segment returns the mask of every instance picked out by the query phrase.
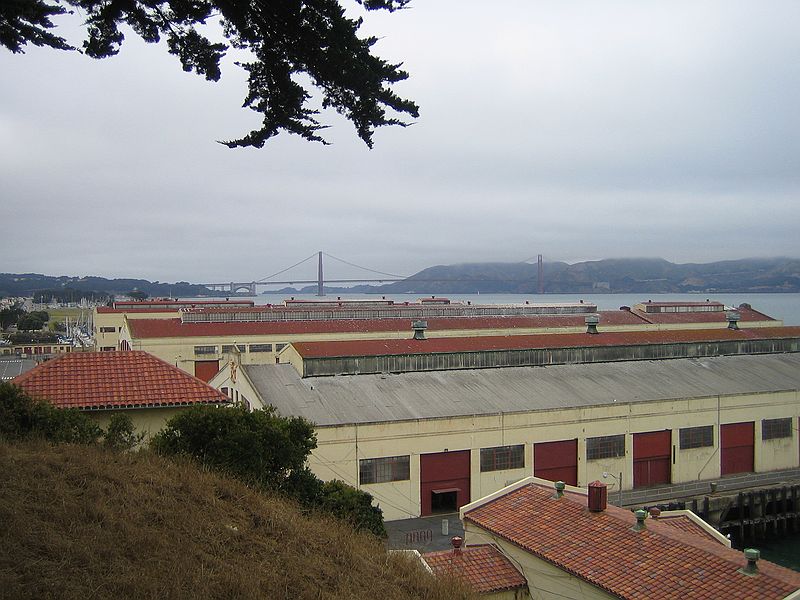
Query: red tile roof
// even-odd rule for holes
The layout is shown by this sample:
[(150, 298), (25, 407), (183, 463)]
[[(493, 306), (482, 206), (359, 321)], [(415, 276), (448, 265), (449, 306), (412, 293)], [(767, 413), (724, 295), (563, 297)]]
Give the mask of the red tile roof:
[(46, 400), (61, 408), (100, 409), (158, 407), (200, 404), (226, 403), (230, 401), (224, 394), (185, 372), (145, 352), (139, 351), (123, 352), (82, 352), (65, 354), (43, 363), (14, 379), (12, 383), (24, 389), (29, 395)]
[[(632, 309), (631, 313), (637, 315), (647, 322), (655, 324), (716, 323), (726, 322), (726, 311), (720, 311), (692, 312), (670, 313), (649, 313), (642, 311)], [(774, 321), (775, 319), (752, 309), (740, 308), (734, 311), (740, 313), (740, 322), (767, 321)]]
[(476, 593), (488, 593), (527, 587), (527, 582), (525, 578), (507, 558), (493, 545), (476, 545), (463, 548), (459, 554), (455, 554), (452, 550), (433, 552), (423, 554), (422, 558), (436, 575), (451, 574), (467, 582)]
[(683, 514), (670, 515), (663, 513), (658, 517), (659, 522), (691, 534), (707, 537), (712, 540), (715, 540), (715, 537), (701, 525), (693, 520), (690, 516)]
[(749, 577), (737, 571), (746, 564), (743, 553), (706, 538), (682, 531), (653, 519), (647, 519), (645, 531), (632, 531), (636, 518), (630, 511), (611, 506), (599, 514), (587, 510), (585, 495), (568, 493), (556, 500), (553, 490), (531, 483), (464, 512), (464, 522), (476, 525), (579, 578), (621, 598), (640, 600), (713, 600), (721, 598), (781, 599), (800, 588), (800, 574), (763, 560), (758, 561), (759, 575)]
[(293, 346), (302, 357), (309, 358), (445, 353), (502, 350), (604, 346), (618, 346), (741, 340), (772, 339), (800, 337), (800, 326), (788, 327), (766, 327), (732, 330), (726, 328), (712, 329), (613, 332), (602, 332), (595, 335), (584, 333), (557, 333), (529, 335), (486, 336), (429, 338), (424, 340), (402, 339), (293, 342)]
[[(271, 335), (318, 333), (407, 332), (412, 335), (411, 323), (413, 319), (397, 318), (373, 319), (243, 322), (183, 322), (177, 319), (140, 319), (128, 322), (132, 336), (137, 339), (175, 337), (186, 337)], [(585, 327), (585, 314), (575, 315), (464, 317), (441, 317), (427, 318), (428, 331), (499, 329)], [(626, 311), (609, 311), (600, 313), (600, 325), (625, 325), (646, 323), (641, 317)]]

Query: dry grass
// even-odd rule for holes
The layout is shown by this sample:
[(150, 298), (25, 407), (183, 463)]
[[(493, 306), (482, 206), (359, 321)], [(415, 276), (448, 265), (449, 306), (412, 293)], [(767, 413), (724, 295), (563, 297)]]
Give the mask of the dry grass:
[(304, 598), (455, 600), (470, 597), (458, 582), (433, 579), (416, 564), (400, 556), (388, 555), (378, 539), (354, 532), (335, 520), (303, 516), (293, 504), (258, 493), (235, 481), (201, 471), (191, 463), (174, 463), (148, 453), (118, 454), (98, 448), (47, 445), (42, 443), (0, 444), (0, 598), (90, 598), (257, 598), (261, 599)]

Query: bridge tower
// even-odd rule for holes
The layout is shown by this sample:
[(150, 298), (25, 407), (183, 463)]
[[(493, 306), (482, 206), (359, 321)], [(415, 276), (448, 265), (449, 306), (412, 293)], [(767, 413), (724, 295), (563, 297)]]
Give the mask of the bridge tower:
[(325, 295), (324, 290), (323, 262), (323, 252), (319, 250), (318, 255), (318, 285), (317, 296), (321, 297)]
[(543, 255), (539, 253), (538, 258), (538, 294), (544, 294), (544, 284), (543, 261)]

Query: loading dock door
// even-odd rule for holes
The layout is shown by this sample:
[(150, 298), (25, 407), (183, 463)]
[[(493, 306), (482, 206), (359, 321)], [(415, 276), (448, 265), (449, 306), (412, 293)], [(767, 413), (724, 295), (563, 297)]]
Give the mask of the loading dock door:
[(721, 471), (722, 475), (754, 471), (754, 423), (749, 421), (744, 423), (726, 424), (720, 426), (721, 460)]
[(420, 455), (421, 485), (421, 516), (428, 516), (435, 513), (455, 512), (462, 506), (470, 502), (470, 450), (426, 454)]
[(646, 487), (671, 483), (671, 430), (660, 431), (634, 434), (633, 441), (634, 488)]
[(534, 444), (534, 476), (552, 481), (562, 481), (568, 485), (577, 486), (577, 439), (538, 443)]
[(204, 361), (195, 361), (195, 376), (203, 381), (207, 382), (217, 374), (219, 370), (219, 360), (206, 360)]

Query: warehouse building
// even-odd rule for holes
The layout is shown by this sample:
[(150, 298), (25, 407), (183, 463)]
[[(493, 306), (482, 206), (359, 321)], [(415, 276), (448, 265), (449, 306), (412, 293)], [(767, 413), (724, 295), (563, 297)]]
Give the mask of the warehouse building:
[[(376, 301), (365, 305), (342, 301), (333, 304), (301, 302), (279, 306), (241, 308), (184, 309), (179, 317), (164, 319), (125, 319), (119, 337), (120, 349), (144, 350), (207, 381), (226, 363), (232, 352), (242, 364), (269, 364), (279, 359), (278, 354), (289, 344), (320, 341), (405, 339), (411, 337), (413, 320), (425, 319), (427, 338), (537, 335), (557, 333), (583, 333), (586, 329), (586, 317), (596, 318), (598, 330), (606, 332), (707, 329), (711, 328), (726, 329), (730, 314), (721, 303), (699, 303), (702, 310), (674, 313), (647, 312), (636, 308), (597, 312), (595, 305), (585, 303), (532, 305), (474, 305), (446, 303), (444, 298), (435, 303), (380, 304)], [(743, 304), (737, 311), (738, 322), (749, 329), (779, 327), (783, 324)]]
[(761, 472), (798, 467), (800, 396), (800, 327), (652, 331), (408, 340), (313, 342), (292, 344), (278, 356), (283, 364), (245, 365), (221, 371), (209, 382), (216, 388), (248, 398), (251, 406), (274, 405), (282, 415), (304, 417), (315, 423), (319, 445), (310, 458), (311, 469), (323, 479), (339, 479), (372, 493), (388, 520), (429, 515), (455, 509), (529, 475), (584, 485), (610, 473), (622, 489), (716, 479), (739, 472)]

